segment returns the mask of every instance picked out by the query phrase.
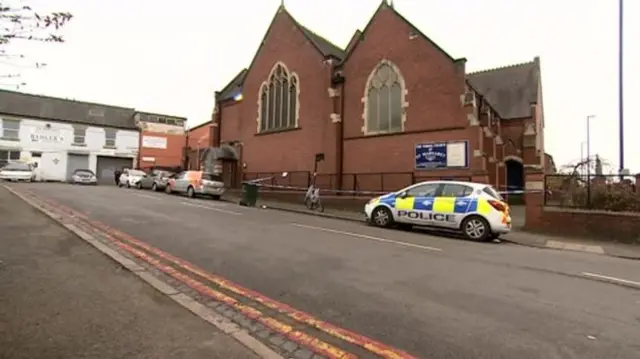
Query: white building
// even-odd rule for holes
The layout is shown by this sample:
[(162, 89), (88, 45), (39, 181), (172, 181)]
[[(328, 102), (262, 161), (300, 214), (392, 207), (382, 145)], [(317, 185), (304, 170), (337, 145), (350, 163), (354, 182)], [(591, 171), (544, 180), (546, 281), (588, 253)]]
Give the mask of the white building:
[(0, 90), (0, 165), (8, 161), (17, 160), (37, 164), (36, 174), (37, 180), (52, 181), (64, 181), (69, 179), (75, 169), (90, 169), (97, 175), (100, 181), (107, 182), (113, 181), (115, 168), (135, 168), (139, 148), (140, 136), (134, 120), (135, 109), (109, 106)]

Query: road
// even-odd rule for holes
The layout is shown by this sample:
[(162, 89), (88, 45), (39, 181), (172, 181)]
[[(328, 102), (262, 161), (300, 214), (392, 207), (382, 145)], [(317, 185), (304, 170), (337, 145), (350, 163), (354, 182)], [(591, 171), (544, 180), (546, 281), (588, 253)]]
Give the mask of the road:
[(115, 358), (140, 359), (148, 358), (235, 359), (258, 359), (257, 355), (232, 338), (217, 330), (150, 286), (47, 217), (0, 186), (0, 359), (64, 358), (110, 359)]
[(88, 187), (38, 183), (13, 186), (59, 202), (216, 274), (334, 324), (406, 351), (421, 358), (640, 358), (640, 291), (631, 288), (595, 281), (583, 274), (591, 273), (640, 282), (639, 262), (589, 254), (536, 249), (507, 244), (483, 244), (417, 233), (378, 229), (349, 222), (262, 209), (241, 207), (228, 203), (171, 196), (165, 194), (106, 186)]

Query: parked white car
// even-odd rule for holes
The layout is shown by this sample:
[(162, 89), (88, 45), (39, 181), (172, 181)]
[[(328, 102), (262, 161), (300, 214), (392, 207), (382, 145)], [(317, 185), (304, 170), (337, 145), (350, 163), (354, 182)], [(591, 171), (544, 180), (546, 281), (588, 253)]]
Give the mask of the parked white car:
[(125, 169), (121, 175), (119, 180), (118, 187), (124, 186), (128, 188), (132, 187), (136, 187), (139, 182), (148, 175), (144, 171), (131, 169)]
[(18, 162), (13, 162), (6, 165), (0, 169), (0, 180), (13, 181), (21, 181), (30, 182), (35, 180), (35, 174), (32, 166), (26, 163)]

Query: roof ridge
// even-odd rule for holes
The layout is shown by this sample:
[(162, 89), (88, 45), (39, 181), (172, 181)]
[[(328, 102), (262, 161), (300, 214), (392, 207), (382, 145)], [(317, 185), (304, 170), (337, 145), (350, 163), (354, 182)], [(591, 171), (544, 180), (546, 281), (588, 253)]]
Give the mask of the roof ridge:
[(340, 52), (343, 53), (346, 51), (343, 48), (336, 45), (332, 42), (328, 40), (324, 37), (313, 31), (296, 19), (285, 7), (281, 5), (279, 9), (288, 15), (288, 16), (299, 29), (303, 34), (312, 44), (319, 52), (326, 56), (327, 54), (322, 49), (318, 41), (322, 41)]
[(221, 93), (222, 93), (229, 89), (232, 85), (234, 85), (243, 74), (249, 70), (246, 68), (244, 68), (236, 74), (226, 85), (223, 89), (218, 92)]
[(512, 68), (528, 65), (534, 64), (537, 62), (535, 60), (531, 61), (530, 61), (512, 64), (500, 66), (492, 68), (486, 69), (481, 70), (468, 73), (467, 75), (472, 75), (502, 70)]
[(109, 104), (105, 104), (96, 102), (80, 100), (67, 98), (51, 96), (52, 95), (38, 94), (21, 91), (16, 91), (4, 89), (0, 89), (0, 92), (10, 93), (13, 94), (43, 99), (64, 101), (73, 103), (86, 105), (99, 106), (116, 109), (131, 110), (136, 110), (135, 107), (126, 107), (115, 105)]
[(333, 46), (342, 51), (345, 51), (342, 47), (337, 45), (333, 42), (329, 40), (325, 37), (321, 35), (320, 35), (316, 32), (313, 31), (306, 26), (301, 24), (302, 23), (298, 23), (299, 25), (300, 26), (310, 33), (316, 36), (322, 40)]

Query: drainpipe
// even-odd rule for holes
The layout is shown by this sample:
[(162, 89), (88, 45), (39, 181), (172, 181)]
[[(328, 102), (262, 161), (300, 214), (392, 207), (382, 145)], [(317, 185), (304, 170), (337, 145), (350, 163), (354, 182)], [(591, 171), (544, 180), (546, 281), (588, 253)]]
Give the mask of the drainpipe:
[(345, 86), (346, 80), (343, 76), (343, 81), (340, 88), (340, 118), (341, 120), (338, 126), (338, 154), (337, 158), (338, 164), (338, 176), (337, 181), (338, 189), (342, 189), (343, 182), (344, 162), (344, 125), (345, 117), (344, 119), (345, 97)]
[(219, 101), (220, 92), (216, 90), (215, 95), (215, 107), (217, 110), (214, 116), (214, 120), (212, 126), (212, 138), (210, 142), (210, 147), (220, 147), (221, 141), (221, 129), (222, 109), (222, 105), (220, 99)]
[(140, 115), (136, 112), (134, 115), (134, 123), (137, 123), (136, 126), (139, 134), (138, 151), (136, 158), (136, 167), (140, 168), (141, 158), (141, 154), (143, 146), (142, 147), (143, 141), (143, 136), (142, 125), (140, 121), (139, 120)]

